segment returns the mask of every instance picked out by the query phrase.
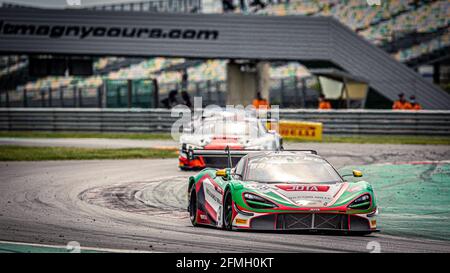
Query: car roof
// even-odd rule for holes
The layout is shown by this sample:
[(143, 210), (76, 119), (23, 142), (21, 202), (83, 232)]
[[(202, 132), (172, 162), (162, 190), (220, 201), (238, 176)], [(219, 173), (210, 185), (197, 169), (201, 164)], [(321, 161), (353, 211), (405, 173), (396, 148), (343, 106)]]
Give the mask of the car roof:
[(202, 114), (203, 119), (204, 118), (208, 117), (221, 116), (225, 116), (227, 117), (239, 115), (247, 117), (257, 117), (256, 112), (250, 111), (248, 111), (244, 109), (230, 109), (224, 108), (226, 109), (205, 109)]
[(238, 116), (209, 116), (211, 117), (206, 117), (202, 118), (201, 123), (219, 122), (223, 121), (223, 122), (231, 124), (236, 123), (249, 123), (262, 124), (262, 122), (260, 118), (249, 116), (240, 117)]
[(260, 157), (282, 156), (303, 155), (308, 158), (324, 159), (322, 157), (309, 151), (296, 151), (282, 150), (280, 151), (263, 151), (254, 153), (250, 153), (245, 156), (249, 161), (252, 159)]
[(261, 121), (257, 118), (253, 117), (245, 117), (241, 119), (237, 120), (234, 120), (234, 117), (219, 117), (213, 116), (215, 117), (207, 117), (203, 119), (203, 122), (210, 121), (214, 122), (215, 121), (235, 122), (259, 122)]

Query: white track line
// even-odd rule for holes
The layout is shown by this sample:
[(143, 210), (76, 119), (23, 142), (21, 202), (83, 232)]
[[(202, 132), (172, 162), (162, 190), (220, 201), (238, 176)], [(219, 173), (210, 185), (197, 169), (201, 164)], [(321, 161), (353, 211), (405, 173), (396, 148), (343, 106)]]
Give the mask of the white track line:
[[(81, 251), (86, 250), (102, 252), (106, 252), (125, 253), (160, 253), (162, 252), (146, 251), (133, 250), (119, 249), (105, 248), (89, 247), (85, 247), (81, 246), (80, 249)], [(63, 249), (67, 249), (67, 245), (52, 245), (33, 243), (18, 242), (6, 241), (1, 241), (0, 239), (0, 244), (8, 244), (17, 245), (28, 246), (39, 247)]]

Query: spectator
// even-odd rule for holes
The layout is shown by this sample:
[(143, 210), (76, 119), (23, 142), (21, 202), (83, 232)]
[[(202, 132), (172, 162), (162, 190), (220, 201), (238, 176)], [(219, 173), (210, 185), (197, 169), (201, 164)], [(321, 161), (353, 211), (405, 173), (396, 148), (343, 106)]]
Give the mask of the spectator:
[(322, 93), (319, 97), (319, 102), (318, 109), (332, 109), (331, 104), (330, 102), (326, 100), (324, 95)]
[(247, 10), (247, 4), (245, 0), (240, 0), (240, 6), (241, 12), (246, 12)]
[(187, 91), (182, 91), (181, 94), (182, 100), (183, 98), (184, 105), (185, 105), (190, 108), (192, 108), (192, 104), (191, 101), (190, 96)]
[(259, 9), (264, 9), (266, 6), (266, 4), (260, 0), (253, 0), (250, 4), (250, 6), (255, 7)]
[(233, 0), (222, 0), (222, 5), (224, 14), (225, 13), (230, 12), (234, 12), (235, 8), (234, 3), (233, 5)]
[(266, 6), (267, 5), (260, 0), (254, 0), (248, 5), (252, 8), (252, 12), (256, 13), (261, 10), (263, 10)]
[(259, 92), (258, 92), (256, 97), (253, 101), (252, 105), (257, 109), (259, 109), (263, 108), (268, 109), (268, 101), (262, 97), (261, 93)]
[(410, 98), (410, 102), (411, 108), (409, 109), (414, 110), (421, 110), (422, 108), (420, 104), (419, 103), (418, 104), (414, 95), (411, 95)]
[(411, 105), (406, 99), (404, 93), (399, 93), (401, 94), (398, 94), (399, 99), (396, 101), (394, 103), (392, 107), (393, 110), (406, 110), (411, 109)]
[(161, 102), (166, 108), (170, 109), (176, 105), (178, 104), (177, 98), (178, 90), (174, 89), (175, 90), (170, 91), (168, 97), (161, 101)]

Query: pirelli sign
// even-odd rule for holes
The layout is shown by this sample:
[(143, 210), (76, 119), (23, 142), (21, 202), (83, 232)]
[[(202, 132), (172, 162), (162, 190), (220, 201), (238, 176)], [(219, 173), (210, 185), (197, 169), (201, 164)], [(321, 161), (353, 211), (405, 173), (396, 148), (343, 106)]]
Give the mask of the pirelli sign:
[(289, 139), (289, 138), (305, 140), (309, 140), (322, 141), (322, 131), (323, 126), (322, 123), (312, 122), (295, 121), (291, 121), (281, 120), (278, 124), (278, 128), (280, 135), (284, 137)]

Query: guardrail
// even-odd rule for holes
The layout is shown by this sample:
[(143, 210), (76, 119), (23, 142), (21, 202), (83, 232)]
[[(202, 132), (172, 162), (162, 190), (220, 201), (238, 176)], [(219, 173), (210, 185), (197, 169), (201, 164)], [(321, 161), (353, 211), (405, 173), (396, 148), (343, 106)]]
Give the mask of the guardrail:
[[(47, 131), (71, 131), (104, 132), (170, 132), (171, 126), (178, 118), (172, 117), (169, 109), (122, 109), (78, 108), (0, 108), (0, 130), (7, 131), (28, 131), (32, 130)], [(450, 136), (450, 111), (432, 111), (428, 110), (418, 111), (362, 110), (287, 110), (280, 110), (280, 119), (323, 122), (323, 134), (356, 134), (365, 135), (369, 134), (388, 135), (433, 135)]]
[(370, 134), (387, 135), (442, 135), (446, 136), (450, 135), (450, 111), (437, 111), (433, 110), (411, 111), (371, 110), (331, 110), (327, 111), (315, 110), (282, 110), (280, 113), (280, 119), (287, 119), (308, 121), (323, 122), (323, 134), (358, 134), (365, 135)]

